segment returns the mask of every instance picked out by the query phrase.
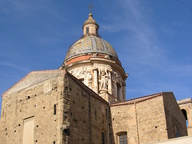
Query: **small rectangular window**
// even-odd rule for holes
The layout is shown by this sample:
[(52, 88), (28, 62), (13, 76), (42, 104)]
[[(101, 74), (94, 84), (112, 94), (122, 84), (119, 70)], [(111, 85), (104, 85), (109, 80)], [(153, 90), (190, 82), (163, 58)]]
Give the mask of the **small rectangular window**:
[(55, 144), (55, 141), (53, 141), (53, 144)]
[(98, 28), (96, 28), (96, 35), (98, 35)]
[(117, 83), (117, 99), (120, 100), (120, 93), (121, 87), (119, 83)]
[(119, 144), (127, 144), (127, 133), (121, 133), (119, 136)]
[(89, 34), (89, 27), (87, 27), (86, 30), (86, 34)]
[(176, 132), (176, 137), (180, 137), (180, 133), (178, 128), (177, 127), (175, 128)]
[(56, 115), (56, 103), (54, 106), (54, 115)]

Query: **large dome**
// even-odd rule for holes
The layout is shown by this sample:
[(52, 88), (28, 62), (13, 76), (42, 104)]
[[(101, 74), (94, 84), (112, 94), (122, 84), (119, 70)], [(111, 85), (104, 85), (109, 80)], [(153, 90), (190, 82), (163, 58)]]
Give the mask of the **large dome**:
[(103, 39), (97, 36), (93, 35), (85, 35), (80, 39), (75, 42), (69, 49), (65, 58), (65, 61), (78, 56), (83, 55), (96, 53), (99, 54), (103, 54), (108, 55), (114, 57), (118, 59), (118, 57), (115, 51), (109, 43)]

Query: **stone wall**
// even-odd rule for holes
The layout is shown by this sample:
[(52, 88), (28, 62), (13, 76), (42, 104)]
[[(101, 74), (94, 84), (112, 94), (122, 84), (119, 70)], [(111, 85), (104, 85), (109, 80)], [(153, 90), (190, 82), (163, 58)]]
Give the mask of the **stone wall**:
[(192, 144), (192, 137), (190, 136), (187, 136), (183, 137), (170, 139), (163, 141), (156, 142), (150, 143), (144, 143), (147, 144)]
[[(2, 112), (0, 124), (1, 131), (0, 132), (0, 139), (2, 144), (19, 144), (23, 143), (23, 137), (24, 121), (28, 119), (33, 117), (34, 121), (34, 130), (33, 143), (49, 143), (58, 142), (62, 140), (62, 134), (60, 130), (61, 123), (62, 119), (62, 110), (63, 104), (62, 95), (64, 90), (63, 87), (64, 83), (63, 82), (63, 72), (58, 72), (58, 76), (47, 79), (40, 82), (36, 84), (23, 89), (18, 89), (12, 93), (7, 92), (3, 95), (2, 108)], [(32, 72), (28, 77), (19, 83), (25, 82), (31, 75), (39, 75)], [(41, 73), (50, 73), (48, 72), (38, 72)], [(56, 108), (54, 111), (54, 107)]]
[(137, 144), (138, 142), (138, 137), (137, 124), (135, 112), (135, 105), (133, 104), (129, 105), (125, 105), (113, 106), (111, 108), (111, 121), (110, 141), (111, 139), (110, 144), (119, 144), (118, 139), (118, 133), (125, 132), (127, 132), (128, 142), (129, 143), (133, 144)]
[[(64, 77), (64, 72), (61, 72), (61, 75), (51, 78), (42, 81), (37, 84), (28, 87), (8, 94), (3, 96), (2, 113), (0, 124), (1, 126), (0, 137), (2, 144), (18, 144), (23, 143), (23, 137), (24, 121), (29, 118), (34, 118), (34, 130), (33, 143), (53, 143), (57, 144), (61, 143), (66, 144), (82, 143), (86, 144), (97, 144), (103, 142), (108, 143), (109, 139), (108, 126), (108, 115), (109, 107), (108, 103), (91, 90), (68, 73)], [(28, 81), (29, 76), (22, 82)]]
[(65, 87), (65, 94), (64, 99), (68, 98), (70, 105), (70, 109), (68, 115), (70, 123), (70, 127), (69, 128), (70, 134), (69, 143), (73, 144), (77, 143), (90, 144), (95, 144), (102, 143), (102, 134), (103, 132), (105, 144), (106, 143), (108, 143), (108, 120), (108, 103), (87, 87), (83, 84), (77, 81), (73, 76), (68, 76), (70, 75), (69, 73), (67, 77), (65, 80), (68, 85), (66, 89)]
[(163, 93), (164, 105), (165, 109), (166, 121), (167, 125), (168, 139), (173, 138), (185, 136), (189, 135), (187, 133), (187, 131), (186, 124), (184, 116), (181, 111), (179, 107), (173, 94), (173, 93), (169, 92), (171, 93)]
[(177, 137), (175, 130), (171, 129), (177, 127), (179, 130), (181, 136), (186, 136), (187, 134), (186, 128), (184, 124), (185, 122), (184, 118), (176, 102), (172, 93), (160, 93), (158, 94), (152, 95), (131, 100), (119, 103), (113, 104), (111, 106), (111, 137), (112, 143), (118, 144), (118, 133), (123, 132), (127, 132), (127, 137), (128, 143), (135, 144), (139, 144), (158, 141), (163, 140), (170, 138)]
[(179, 131), (179, 136), (183, 136), (187, 135), (187, 131), (185, 123), (185, 119), (177, 104), (177, 103), (172, 93), (161, 93), (138, 98), (122, 102), (117, 102), (110, 104), (86, 86), (69, 73), (62, 70), (56, 70), (54, 71), (42, 71), (32, 72), (19, 82), (3, 94), (0, 125), (0, 139), (2, 144), (21, 144), (25, 140), (23, 137), (26, 127), (25, 123), (29, 121), (33, 124), (29, 126), (33, 129), (35, 135), (30, 138), (34, 140), (27, 144), (36, 143), (71, 144), (81, 143), (86, 144), (98, 144), (102, 143), (109, 144), (119, 144), (119, 137), (122, 133), (127, 134), (127, 142), (133, 144), (141, 144), (163, 140), (176, 137)]
[(192, 102), (191, 98), (187, 98), (189, 99), (185, 99), (178, 101), (179, 106), (181, 110), (185, 110), (186, 112), (187, 119), (188, 119), (186, 123), (187, 123), (187, 128), (189, 137), (190, 136), (192, 136)]
[(143, 143), (146, 142), (157, 141), (161, 139), (167, 139), (166, 124), (164, 113), (163, 99), (160, 95), (159, 97), (148, 98), (143, 100), (137, 101), (133, 101), (126, 104), (126, 102), (116, 106), (112, 106), (111, 109), (113, 135), (115, 143), (118, 144), (118, 134), (122, 131), (128, 132), (127, 133), (127, 135), (128, 143), (135, 144)]
[(160, 94), (159, 96), (152, 98), (149, 99), (142, 102), (138, 102), (138, 104), (136, 104), (136, 109), (138, 126), (139, 136), (139, 140), (141, 144), (146, 142), (150, 142), (168, 139), (166, 127), (166, 123), (164, 109), (163, 98)]

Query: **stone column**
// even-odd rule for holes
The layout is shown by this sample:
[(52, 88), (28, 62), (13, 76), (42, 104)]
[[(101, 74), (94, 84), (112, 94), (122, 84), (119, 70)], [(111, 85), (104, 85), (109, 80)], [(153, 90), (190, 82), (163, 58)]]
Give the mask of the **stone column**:
[(97, 94), (98, 92), (98, 72), (97, 68), (94, 68), (93, 71), (94, 78), (93, 79), (94, 83), (93, 81), (93, 89)]
[(119, 100), (122, 101), (123, 101), (124, 97), (123, 99), (123, 95), (122, 92), (123, 94), (122, 89), (122, 85), (120, 85), (119, 90)]
[(117, 84), (115, 80), (114, 82), (114, 90), (115, 94), (114, 94), (116, 97), (117, 100)]
[(109, 77), (108, 82), (108, 93), (112, 95), (112, 78), (111, 74), (112, 70), (110, 70), (112, 69), (108, 70)]
[(126, 98), (126, 85), (125, 80), (122, 84), (122, 89), (123, 99), (125, 102)]

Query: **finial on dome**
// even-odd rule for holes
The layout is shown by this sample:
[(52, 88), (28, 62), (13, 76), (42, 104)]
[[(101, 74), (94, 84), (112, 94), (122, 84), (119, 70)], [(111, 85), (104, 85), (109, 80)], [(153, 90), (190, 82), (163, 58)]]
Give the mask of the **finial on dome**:
[(93, 17), (93, 14), (91, 13), (89, 13), (89, 17)]
[(94, 5), (91, 3), (90, 3), (88, 7), (90, 10), (89, 15), (92, 15), (92, 9)]
[(99, 36), (98, 33), (99, 26), (93, 18), (92, 10), (93, 6), (91, 3), (90, 3), (88, 7), (90, 10), (88, 19), (84, 22), (83, 26), (82, 27), (84, 36), (85, 35), (94, 35)]

